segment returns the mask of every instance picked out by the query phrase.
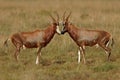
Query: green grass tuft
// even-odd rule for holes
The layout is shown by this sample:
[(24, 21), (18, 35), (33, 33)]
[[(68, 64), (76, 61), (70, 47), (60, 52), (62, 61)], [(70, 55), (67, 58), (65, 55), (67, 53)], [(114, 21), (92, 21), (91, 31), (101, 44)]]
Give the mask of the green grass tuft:
[(116, 65), (115, 65), (111, 63), (106, 62), (108, 63), (103, 63), (103, 64), (95, 67), (92, 69), (96, 72), (105, 72), (110, 71), (117, 68)]

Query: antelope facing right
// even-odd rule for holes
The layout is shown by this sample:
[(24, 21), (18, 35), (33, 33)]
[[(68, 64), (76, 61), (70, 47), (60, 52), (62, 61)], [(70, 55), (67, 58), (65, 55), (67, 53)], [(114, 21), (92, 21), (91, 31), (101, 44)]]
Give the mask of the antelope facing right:
[[(59, 21), (59, 16), (57, 13), (57, 20), (56, 20), (51, 16), (53, 15), (50, 15), (51, 19), (52, 17), (53, 23), (48, 26), (49, 27), (43, 30), (37, 30), (30, 32), (21, 32), (15, 33), (11, 36), (10, 36), (9, 40), (11, 40), (16, 49), (15, 52), (14, 56), (15, 56), (16, 61), (18, 61), (18, 57), (20, 53), (20, 51), (23, 47), (30, 48), (39, 48), (37, 53), (36, 64), (39, 64), (39, 62), (41, 54), (41, 49), (47, 45), (51, 40), (55, 34), (56, 33), (60, 34), (58, 23)], [(8, 39), (3, 43), (6, 44), (7, 44)]]
[(86, 63), (85, 56), (85, 46), (92, 46), (90, 47), (97, 45), (99, 45), (101, 47), (105, 50), (106, 54), (108, 54), (108, 60), (110, 59), (111, 51), (112, 50), (108, 47), (110, 40), (111, 42), (111, 46), (113, 46), (114, 42), (114, 41), (111, 34), (105, 31), (101, 30), (91, 30), (79, 28), (75, 27), (73, 24), (69, 23), (69, 22), (68, 20), (71, 14), (70, 12), (69, 14), (65, 19), (65, 12), (63, 15), (63, 19), (62, 23), (63, 29), (61, 32), (61, 34), (63, 34), (67, 32), (68, 32), (68, 33), (70, 36), (75, 42), (78, 46), (79, 47), (78, 54), (78, 63), (80, 63), (80, 54), (82, 54), (83, 58), (84, 64)]

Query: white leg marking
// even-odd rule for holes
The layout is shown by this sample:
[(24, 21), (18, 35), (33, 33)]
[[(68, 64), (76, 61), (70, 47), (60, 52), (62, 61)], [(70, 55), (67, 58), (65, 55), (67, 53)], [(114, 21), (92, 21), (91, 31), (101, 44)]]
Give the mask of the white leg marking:
[(95, 47), (98, 48), (99, 46), (100, 45), (96, 44)]
[(110, 42), (109, 40), (108, 43), (107, 42), (106, 47), (108, 47)]
[[(83, 46), (83, 49), (85, 49), (85, 46)], [(81, 48), (80, 47), (80, 49), (81, 49)]]
[(39, 64), (39, 56), (37, 56), (36, 60), (36, 64)]
[(26, 49), (25, 45), (23, 45), (23, 49)]
[(80, 50), (78, 50), (78, 65), (80, 62)]
[(19, 60), (19, 53), (17, 56), (17, 60)]
[(105, 52), (108, 56), (108, 52), (106, 51)]
[(82, 47), (84, 48), (80, 47), (80, 48), (82, 55), (82, 59), (83, 57), (84, 65), (85, 63), (86, 65), (85, 54), (83, 50), (85, 50), (85, 46)]

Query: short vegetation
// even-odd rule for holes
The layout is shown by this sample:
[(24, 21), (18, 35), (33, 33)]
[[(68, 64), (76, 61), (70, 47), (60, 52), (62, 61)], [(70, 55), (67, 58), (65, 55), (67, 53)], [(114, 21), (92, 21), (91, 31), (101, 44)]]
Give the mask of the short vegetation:
[[(0, 80), (120, 80), (120, 39), (119, 34), (120, 36), (120, 1), (118, 0), (0, 0)], [(67, 33), (65, 35), (61, 35), (61, 36), (56, 34), (50, 43), (43, 49), (42, 50), (42, 57), (39, 65), (35, 65), (36, 55), (37, 49), (30, 49), (22, 50), (19, 57), (19, 62), (17, 63), (14, 58), (13, 56), (15, 51), (15, 48), (11, 42), (8, 43), (8, 47), (3, 46), (3, 42), (12, 34), (16, 32), (28, 31), (32, 31), (38, 29), (43, 29), (47, 28), (47, 25), (51, 24), (52, 20), (49, 16), (50, 12), (55, 17), (57, 16), (53, 12), (57, 11), (61, 17), (66, 9), (68, 12), (72, 10), (72, 14), (70, 18), (70, 22), (74, 24), (80, 28), (94, 29), (98, 29), (107, 31), (111, 33), (112, 34), (115, 41), (115, 45), (112, 49), (111, 61), (107, 61), (107, 56), (104, 51), (104, 50), (100, 48), (90, 47), (86, 47), (86, 59), (87, 63), (85, 64), (84, 65), (82, 61), (79, 65), (77, 62), (77, 54), (78, 48), (77, 46)], [(61, 19), (62, 21), (62, 16)]]

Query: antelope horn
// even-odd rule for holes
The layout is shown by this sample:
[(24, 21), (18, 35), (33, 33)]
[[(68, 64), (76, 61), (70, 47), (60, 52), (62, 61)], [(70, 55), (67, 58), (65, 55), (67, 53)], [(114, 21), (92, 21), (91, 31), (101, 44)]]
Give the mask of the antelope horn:
[(69, 18), (72, 12), (71, 11), (66, 19), (67, 22)]
[(53, 22), (56, 22), (55, 18), (50, 14), (48, 15), (52, 18)]
[(66, 10), (63, 15), (63, 21), (65, 21), (65, 16)]
[(57, 16), (57, 23), (59, 20), (59, 14), (56, 12), (55, 12)]

